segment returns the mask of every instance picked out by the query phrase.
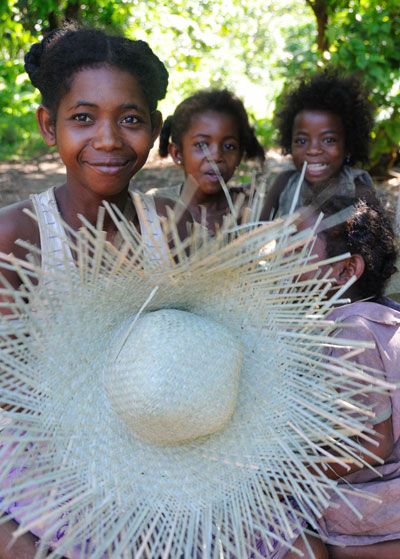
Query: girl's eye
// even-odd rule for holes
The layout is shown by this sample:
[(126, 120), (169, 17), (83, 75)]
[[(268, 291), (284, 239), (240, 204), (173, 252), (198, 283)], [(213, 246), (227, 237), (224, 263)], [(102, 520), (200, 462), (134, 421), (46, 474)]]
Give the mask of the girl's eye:
[(332, 144), (330, 143), (335, 143), (337, 141), (335, 137), (331, 136), (327, 137), (324, 138), (325, 143)]
[(237, 145), (236, 144), (228, 143), (226, 144), (224, 144), (224, 148), (229, 151), (232, 151), (237, 149)]
[(197, 148), (201, 148), (199, 149), (206, 147), (207, 145), (208, 144), (204, 141), (199, 141), (194, 144), (194, 146)]
[(86, 113), (79, 113), (72, 116), (72, 120), (79, 121), (77, 122), (87, 123), (92, 122), (92, 119), (90, 115)]
[(124, 117), (123, 116), (122, 123), (126, 124), (130, 124), (130, 125), (134, 124), (138, 124), (140, 121), (139, 117), (138, 117), (134, 115), (128, 115)]
[(298, 137), (294, 139), (293, 142), (296, 145), (305, 145), (306, 141), (306, 138), (302, 137)]

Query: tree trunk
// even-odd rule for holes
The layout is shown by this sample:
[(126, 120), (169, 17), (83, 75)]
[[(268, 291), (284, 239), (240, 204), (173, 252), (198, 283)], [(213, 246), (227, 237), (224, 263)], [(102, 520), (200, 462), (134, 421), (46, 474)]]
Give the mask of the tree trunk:
[(314, 13), (317, 21), (317, 46), (319, 51), (322, 52), (327, 51), (329, 47), (328, 42), (326, 36), (326, 31), (328, 23), (328, 0), (306, 0), (306, 3), (310, 6)]
[(74, 21), (79, 22), (80, 18), (81, 4), (79, 0), (69, 0), (64, 11), (65, 19), (67, 21)]
[(60, 23), (57, 14), (53, 11), (48, 13), (48, 21), (49, 25), (46, 31), (51, 31), (57, 29), (60, 25)]

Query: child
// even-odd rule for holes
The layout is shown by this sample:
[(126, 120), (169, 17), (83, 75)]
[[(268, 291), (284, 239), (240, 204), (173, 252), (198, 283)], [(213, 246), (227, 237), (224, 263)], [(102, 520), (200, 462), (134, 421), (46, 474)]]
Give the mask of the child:
[[(320, 207), (325, 216), (330, 216), (350, 206), (351, 211), (345, 221), (331, 228), (323, 229), (323, 222), (313, 250), (320, 260), (349, 252), (349, 257), (332, 265), (331, 276), (335, 286), (341, 287), (351, 276), (358, 278), (346, 294), (352, 302), (333, 311), (329, 318), (339, 319), (344, 326), (336, 331), (341, 338), (373, 342), (375, 347), (364, 351), (352, 359), (362, 365), (382, 372), (387, 381), (398, 384), (400, 377), (400, 306), (382, 296), (385, 284), (395, 271), (396, 253), (393, 230), (382, 207), (355, 198), (335, 197)], [(328, 475), (376, 497), (381, 501), (375, 501), (349, 495), (349, 499), (363, 516), (361, 520), (344, 504), (334, 497), (332, 506), (327, 509), (320, 522), (320, 535), (329, 545), (329, 556), (335, 559), (381, 559), (400, 558), (400, 397), (399, 390), (390, 395), (373, 395), (360, 397), (361, 404), (373, 409), (375, 416), (371, 421), (379, 446), (365, 442), (364, 448), (384, 460), (383, 466), (366, 454), (362, 458), (376, 469), (352, 465), (350, 473), (334, 464)], [(332, 347), (330, 354), (337, 357), (340, 351)]]
[(304, 162), (308, 162), (298, 201), (294, 209), (310, 204), (326, 187), (335, 195), (356, 196), (376, 201), (372, 180), (367, 172), (352, 165), (367, 162), (368, 157), (370, 134), (373, 123), (372, 108), (360, 83), (354, 76), (342, 77), (329, 71), (324, 71), (300, 82), (298, 86), (284, 95), (281, 107), (276, 116), (281, 145), (285, 154), (291, 154), (296, 171), (285, 171), (278, 175), (267, 196), (265, 211), (267, 217), (275, 217), (289, 213)]
[[(213, 231), (222, 224), (223, 216), (231, 212), (221, 184), (220, 175), (226, 184), (232, 177), (243, 156), (249, 159), (258, 158), (261, 162), (265, 159), (264, 151), (257, 139), (249, 123), (247, 114), (242, 102), (228, 90), (200, 90), (186, 99), (178, 105), (173, 115), (167, 118), (161, 130), (159, 152), (162, 157), (167, 157), (169, 153), (177, 166), (181, 166), (186, 178), (191, 177), (180, 190), (179, 195), (197, 223), (206, 221), (207, 228)], [(204, 148), (208, 149), (209, 154), (218, 169), (218, 173), (210, 163)], [(239, 190), (232, 195), (234, 203)]]
[[(96, 224), (98, 210), (104, 199), (114, 204), (141, 230), (141, 222), (128, 190), (130, 180), (144, 164), (161, 128), (161, 115), (157, 110), (157, 102), (165, 96), (168, 80), (168, 74), (163, 64), (145, 42), (110, 36), (99, 30), (66, 28), (54, 32), (32, 47), (25, 58), (25, 67), (32, 82), (41, 92), (42, 102), (36, 113), (40, 130), (47, 145), (56, 146), (66, 167), (66, 181), (63, 185), (3, 209), (0, 213), (0, 251), (7, 254), (12, 253), (20, 259), (26, 259), (28, 250), (15, 244), (16, 240), (21, 239), (41, 248), (43, 269), (59, 254), (63, 257), (64, 240), (68, 235), (62, 225), (60, 217), (75, 231), (81, 226), (80, 213), (90, 222)], [(35, 554), (35, 538), (27, 533), (7, 552), (7, 543), (16, 524), (12, 521), (0, 528), (0, 558), (31, 557)], [(109, 241), (118, 245), (117, 227), (107, 215), (104, 221), (104, 230)], [(162, 200), (157, 202), (157, 209), (149, 200), (144, 206), (149, 218), (157, 217), (156, 210), (163, 214), (166, 206)], [(15, 272), (2, 270), (6, 282), (17, 288), (21, 281)], [(153, 235), (163, 242), (159, 220), (153, 219), (154, 226)], [(23, 211), (27, 209), (37, 214), (37, 223)], [(3, 299), (2, 312), (9, 312)], [(69, 253), (68, 258), (73, 262), (73, 256)]]

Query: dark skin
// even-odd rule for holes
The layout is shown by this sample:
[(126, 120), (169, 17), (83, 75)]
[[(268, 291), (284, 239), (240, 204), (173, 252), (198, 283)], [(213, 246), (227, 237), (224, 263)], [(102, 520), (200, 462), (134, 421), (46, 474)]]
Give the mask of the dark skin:
[[(243, 151), (239, 140), (240, 136), (236, 120), (231, 115), (216, 111), (208, 110), (193, 117), (191, 126), (183, 135), (180, 145), (172, 143), (169, 146), (169, 152), (175, 163), (183, 169), (186, 181), (181, 193), (181, 200), (188, 208), (196, 222), (201, 223), (204, 213), (207, 227), (212, 232), (222, 226), (224, 216), (230, 213), (230, 208), (218, 176), (213, 169), (203, 148), (208, 148), (210, 158), (214, 163), (225, 183), (231, 179), (242, 158)], [(231, 193), (234, 202), (235, 194)]]
[[(40, 131), (47, 145), (56, 146), (66, 167), (67, 175), (66, 183), (55, 189), (55, 196), (59, 212), (64, 221), (74, 230), (78, 230), (82, 224), (77, 214), (82, 214), (95, 226), (99, 208), (105, 200), (115, 205), (123, 212), (127, 205), (132, 203), (128, 190), (130, 178), (145, 164), (149, 152), (159, 133), (162, 121), (159, 111), (150, 113), (145, 96), (141, 90), (135, 76), (126, 71), (106, 65), (101, 67), (83, 69), (73, 76), (70, 89), (61, 99), (55, 116), (47, 107), (41, 106), (36, 113)], [(33, 202), (26, 200), (0, 210), (0, 251), (23, 260), (27, 260), (28, 250), (15, 243), (19, 238), (40, 249), (40, 237), (37, 223), (23, 212), (27, 209), (34, 213)], [(6, 549), (18, 524), (11, 520), (0, 527), (0, 559), (32, 559), (36, 552), (36, 538), (30, 533), (21, 536), (10, 550)], [(12, 287), (18, 289), (22, 283), (17, 273), (9, 270), (2, 270), (3, 276)], [(107, 240), (113, 242), (118, 229), (107, 214), (104, 223)], [(167, 216), (167, 207), (173, 207), (173, 203), (159, 198), (156, 202), (156, 210), (160, 216)], [(177, 225), (181, 239), (185, 238), (187, 231), (187, 222), (192, 220), (186, 212)], [(4, 306), (0, 311), (5, 314), (11, 312)], [(133, 223), (139, 228), (137, 217)]]
[(37, 549), (36, 545), (37, 539), (33, 535), (29, 533), (19, 538), (11, 548), (7, 549), (7, 547), (12, 540), (12, 533), (18, 528), (18, 524), (14, 520), (10, 520), (5, 524), (1, 526), (0, 535), (0, 559), (31, 559)]

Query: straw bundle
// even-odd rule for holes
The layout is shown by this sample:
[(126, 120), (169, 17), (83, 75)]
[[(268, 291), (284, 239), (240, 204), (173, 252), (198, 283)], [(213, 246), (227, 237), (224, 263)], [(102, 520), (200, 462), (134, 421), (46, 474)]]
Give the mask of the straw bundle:
[(372, 410), (360, 410), (353, 394), (361, 390), (383, 390), (386, 386), (371, 388), (372, 378), (346, 359), (326, 359), (323, 348), (331, 344), (358, 347), (328, 336), (336, 326), (324, 318), (335, 302), (323, 300), (330, 286), (326, 278), (299, 280), (299, 273), (316, 267), (309, 255), (313, 232), (294, 235), (293, 217), (264, 225), (229, 229), (229, 223), (213, 239), (201, 228), (194, 228), (185, 243), (179, 242), (172, 215), (164, 230), (175, 242), (168, 255), (169, 266), (147, 258), (148, 251), (134, 227), (113, 208), (107, 207), (125, 241), (119, 251), (104, 240), (101, 215), (97, 230), (87, 223), (71, 242), (77, 257), (77, 267), (54, 265), (51, 275), (44, 277), (34, 257), (29, 264), (8, 259), (8, 264), (19, 271), (23, 284), (19, 292), (5, 288), (2, 295), (13, 296), (13, 314), (1, 317), (1, 398), (11, 424), (1, 432), (0, 484), (12, 476), (13, 483), (2, 489), (3, 508), (18, 502), (21, 526), (15, 535), (40, 527), (44, 533), (36, 557), (43, 557), (48, 545), (63, 535), (51, 557), (71, 553), (73, 546), (80, 546), (77, 557), (141, 558), (260, 557), (259, 538), (270, 549), (278, 542), (290, 542), (305, 518), (309, 523), (328, 505), (330, 492), (338, 492), (345, 501), (347, 492), (325, 477), (310, 474), (311, 465), (358, 461), (355, 434), (370, 433), (365, 424)]

